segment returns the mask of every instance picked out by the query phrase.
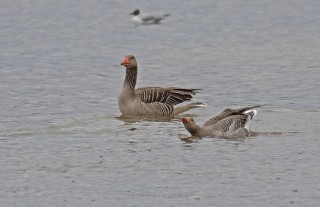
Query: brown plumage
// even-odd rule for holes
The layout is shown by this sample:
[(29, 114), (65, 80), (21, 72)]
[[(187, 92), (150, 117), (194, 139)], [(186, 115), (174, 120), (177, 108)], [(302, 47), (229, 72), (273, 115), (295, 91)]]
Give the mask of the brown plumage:
[(210, 119), (203, 124), (203, 126), (213, 125), (219, 121), (225, 118), (229, 117), (233, 115), (242, 115), (243, 113), (244, 112), (251, 109), (260, 107), (260, 105), (255, 105), (255, 106), (239, 108), (240, 109), (227, 109), (222, 112), (218, 115)]
[(199, 137), (210, 137), (233, 138), (242, 138), (248, 136), (251, 128), (253, 118), (257, 113), (257, 111), (251, 109), (259, 107), (257, 104), (256, 106), (240, 108), (238, 109), (227, 109), (218, 115), (205, 122), (203, 126), (201, 127), (195, 123), (193, 119), (189, 117), (182, 118), (184, 126), (191, 135)]
[(127, 55), (121, 63), (126, 69), (126, 74), (124, 83), (118, 98), (118, 102), (119, 108), (123, 116), (168, 116), (175, 115), (194, 108), (200, 107), (204, 107), (206, 105), (202, 103), (192, 103), (187, 105), (175, 106), (183, 102), (191, 100), (196, 93), (200, 89), (189, 89), (174, 87), (169, 87), (165, 88), (161, 87), (147, 87), (135, 89), (137, 78), (138, 71), (137, 62), (133, 55)]

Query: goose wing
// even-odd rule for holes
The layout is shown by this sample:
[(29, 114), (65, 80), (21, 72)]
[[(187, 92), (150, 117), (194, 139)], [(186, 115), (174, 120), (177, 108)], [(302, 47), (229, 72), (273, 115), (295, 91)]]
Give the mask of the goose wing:
[(231, 133), (239, 129), (244, 127), (247, 119), (247, 115), (231, 115), (233, 116), (229, 116), (219, 121), (213, 125), (211, 126), (216, 130), (217, 130), (225, 132), (229, 132)]
[(249, 135), (249, 131), (245, 128), (239, 128), (239, 129), (235, 131), (230, 133), (226, 133), (223, 137), (229, 139), (235, 139), (247, 137)]
[(198, 89), (186, 89), (174, 87), (165, 88), (159, 87), (143, 87), (145, 88), (140, 88), (136, 89), (136, 95), (142, 102), (147, 103), (159, 102), (162, 103), (172, 106), (176, 105), (185, 101), (191, 100), (193, 96), (191, 95), (195, 95), (197, 90), (200, 90)]
[(227, 109), (222, 112), (218, 115), (212, 118), (205, 122), (203, 126), (206, 126), (213, 125), (220, 121), (221, 120), (233, 115), (240, 115), (244, 112), (251, 109), (255, 108), (260, 107), (260, 105), (256, 105), (254, 106), (246, 107), (235, 109)]

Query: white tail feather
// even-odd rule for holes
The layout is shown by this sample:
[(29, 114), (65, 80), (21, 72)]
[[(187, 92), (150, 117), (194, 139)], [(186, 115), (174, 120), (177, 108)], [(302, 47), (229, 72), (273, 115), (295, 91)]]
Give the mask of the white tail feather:
[(244, 128), (246, 128), (249, 132), (250, 130), (252, 125), (252, 121), (255, 116), (256, 116), (257, 112), (256, 110), (248, 110), (244, 112), (244, 114), (248, 115), (247, 118)]
[(186, 105), (178, 106), (174, 107), (174, 109), (173, 114), (176, 115), (177, 115), (184, 112), (194, 108), (200, 108), (207, 107), (207, 104), (199, 102), (193, 102), (195, 103), (191, 103)]
[(194, 102), (187, 105), (195, 107), (200, 107), (204, 108), (207, 107), (207, 104), (200, 102)]

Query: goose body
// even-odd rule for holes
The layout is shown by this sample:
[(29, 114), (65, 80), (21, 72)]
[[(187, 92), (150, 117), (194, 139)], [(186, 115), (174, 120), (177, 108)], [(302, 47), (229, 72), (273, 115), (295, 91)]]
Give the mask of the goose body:
[(243, 138), (248, 136), (250, 132), (251, 127), (253, 118), (257, 115), (257, 111), (252, 109), (259, 107), (258, 104), (257, 106), (247, 107), (236, 109), (227, 109), (222, 112), (218, 115), (210, 119), (204, 123), (202, 127), (196, 124), (194, 120), (190, 117), (186, 117), (182, 118), (183, 124), (186, 129), (192, 136), (201, 137), (209, 137), (232, 138)]
[(153, 87), (135, 88), (137, 79), (137, 75), (138, 71), (137, 62), (133, 55), (127, 55), (121, 63), (126, 69), (126, 73), (124, 83), (122, 88), (119, 93), (118, 102), (119, 108), (123, 116), (167, 116), (176, 115), (191, 109), (199, 107), (205, 107), (206, 105), (202, 103), (193, 103), (185, 105), (180, 106), (176, 106), (176, 105), (185, 101), (191, 100), (196, 93), (198, 89), (187, 89), (175, 87)]

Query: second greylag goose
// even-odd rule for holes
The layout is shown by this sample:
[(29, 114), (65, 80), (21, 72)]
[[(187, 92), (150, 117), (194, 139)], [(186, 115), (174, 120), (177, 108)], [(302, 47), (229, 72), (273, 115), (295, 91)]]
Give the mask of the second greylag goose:
[(137, 78), (138, 69), (137, 65), (137, 61), (133, 55), (127, 55), (121, 63), (126, 69), (126, 73), (124, 83), (118, 98), (118, 102), (119, 108), (123, 116), (167, 116), (176, 115), (191, 109), (199, 107), (205, 107), (206, 105), (202, 103), (193, 103), (185, 105), (179, 106), (175, 106), (178, 104), (192, 99), (198, 89), (187, 89), (175, 87), (161, 88), (163, 87), (148, 87), (135, 89)]
[(236, 109), (227, 109), (218, 115), (205, 122), (202, 127), (196, 124), (194, 120), (189, 117), (185, 117), (181, 119), (186, 129), (192, 136), (201, 137), (208, 137), (231, 138), (243, 138), (248, 136), (250, 132), (251, 127), (253, 118), (257, 115), (257, 111), (251, 109), (259, 107), (259, 105), (254, 106)]

